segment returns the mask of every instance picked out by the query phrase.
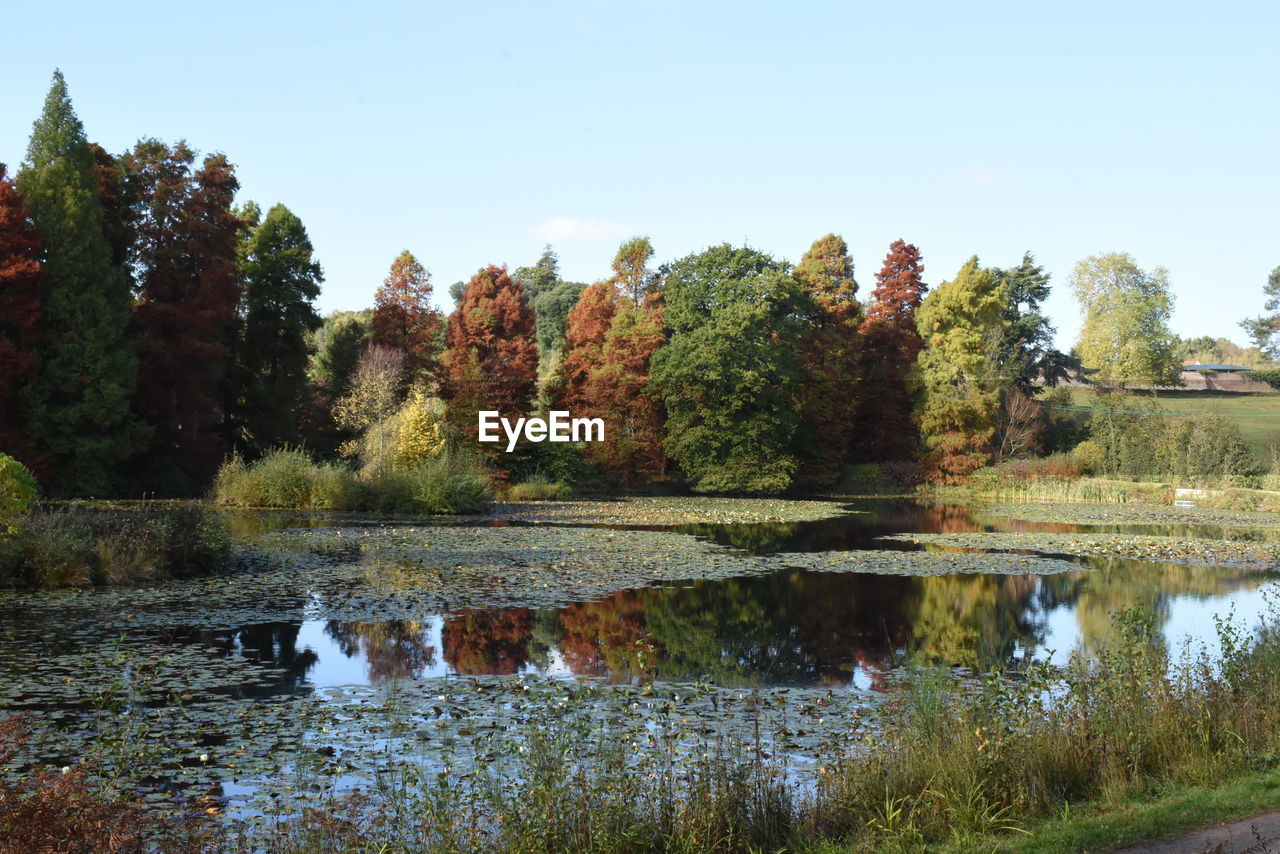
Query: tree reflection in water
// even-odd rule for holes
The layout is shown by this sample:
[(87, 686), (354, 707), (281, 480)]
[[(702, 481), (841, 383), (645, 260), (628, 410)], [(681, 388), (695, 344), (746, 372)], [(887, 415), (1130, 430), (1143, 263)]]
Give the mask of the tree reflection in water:
[(428, 643), (424, 625), (417, 620), (401, 620), (362, 622), (344, 622), (332, 620), (326, 624), (325, 632), (337, 643), (344, 656), (351, 657), (359, 653), (367, 662), (369, 682), (373, 684), (380, 684), (393, 680), (421, 677), (425, 669), (435, 665), (436, 649)]

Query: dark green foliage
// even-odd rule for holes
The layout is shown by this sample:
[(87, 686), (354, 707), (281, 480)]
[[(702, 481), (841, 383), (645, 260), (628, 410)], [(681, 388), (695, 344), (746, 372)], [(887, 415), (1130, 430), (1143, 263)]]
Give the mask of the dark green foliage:
[(790, 443), (799, 421), (797, 403), (802, 372), (801, 349), (813, 308), (802, 287), (788, 273), (787, 265), (755, 250), (723, 244), (673, 263), (662, 291), (669, 342), (655, 353), (651, 365), (651, 386), (668, 411), (665, 445), (670, 456), (679, 463), (692, 487), (699, 492), (778, 492), (788, 488), (797, 465)]
[(57, 510), (43, 509), (21, 519), (17, 533), (0, 539), (0, 587), (80, 587), (92, 585), (137, 583), (215, 573), (226, 569), (230, 552), (230, 538), (221, 517), (201, 504), (150, 506), (137, 510), (97, 510), (75, 505)]
[(1266, 297), (1265, 308), (1270, 314), (1244, 320), (1239, 324), (1249, 335), (1255, 346), (1259, 348), (1267, 358), (1280, 361), (1280, 265), (1272, 270), (1264, 287), (1264, 293)]
[[(518, 267), (511, 278), (522, 286), (526, 302), (536, 315), (535, 332), (540, 354), (544, 356), (563, 347), (565, 327), (569, 311), (574, 307), (586, 284), (564, 281), (559, 278), (558, 258), (551, 246), (547, 245), (537, 263), (531, 267)], [(454, 301), (460, 301), (460, 295)]]
[(361, 356), (369, 341), (371, 318), (372, 311), (367, 309), (359, 312), (335, 312), (326, 316), (319, 327), (311, 334), (308, 345), (312, 354), (309, 362), (308, 375), (312, 383), (323, 388), (335, 400), (348, 392), (351, 377)]
[(302, 222), (283, 205), (276, 204), (242, 244), (240, 265), (244, 283), (243, 310), (244, 322), (237, 363), (238, 397), (231, 412), (240, 443), (253, 453), (262, 453), (277, 444), (298, 441), (298, 413), (305, 399), (308, 358), (308, 334), (322, 324), (313, 307), (324, 275), (313, 257), (313, 248)]
[(1035, 395), (1043, 388), (1035, 382), (1042, 377), (1045, 385), (1055, 385), (1067, 379), (1071, 372), (1080, 370), (1078, 360), (1053, 348), (1054, 327), (1040, 309), (1050, 293), (1050, 276), (1035, 262), (1031, 252), (1026, 252), (1019, 267), (1006, 270), (997, 268), (993, 270), (997, 283), (1005, 288), (1006, 301), (1002, 316), (1006, 325), (1001, 339), (998, 360), (1001, 374), (1019, 390), (1028, 395)]
[(43, 271), (49, 285), (42, 318), (41, 371), (25, 390), (32, 432), (49, 451), (53, 470), (51, 486), (56, 493), (98, 494), (110, 488), (113, 466), (136, 450), (146, 438), (146, 430), (133, 418), (128, 404), (136, 382), (137, 363), (125, 335), (131, 313), (130, 285), (122, 269), (114, 264), (113, 248), (104, 234), (104, 216), (93, 155), (80, 122), (74, 113), (62, 75), (57, 71), (41, 117), (35, 122), (26, 159), (18, 183), (45, 253)]

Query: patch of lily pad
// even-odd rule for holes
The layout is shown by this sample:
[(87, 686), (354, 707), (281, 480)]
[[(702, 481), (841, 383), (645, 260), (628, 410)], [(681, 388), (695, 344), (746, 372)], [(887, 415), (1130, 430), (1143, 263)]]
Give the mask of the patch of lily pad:
[(1280, 542), (1266, 542), (1100, 533), (994, 532), (968, 532), (964, 533), (920, 533), (889, 535), (881, 539), (957, 549), (1093, 557), (1116, 557), (1163, 562), (1258, 569), (1280, 568)]
[(1207, 525), (1242, 528), (1280, 528), (1280, 514), (1266, 512), (1162, 505), (1046, 503), (1028, 503), (1024, 504), (997, 504), (982, 508), (982, 514), (1007, 519), (1044, 523), (1098, 525), (1133, 524)]
[(594, 501), (555, 501), (507, 503), (496, 505), (493, 517), (537, 523), (670, 527), (692, 524), (784, 523), (818, 521), (856, 512), (842, 503), (833, 501), (703, 497), (636, 497)]

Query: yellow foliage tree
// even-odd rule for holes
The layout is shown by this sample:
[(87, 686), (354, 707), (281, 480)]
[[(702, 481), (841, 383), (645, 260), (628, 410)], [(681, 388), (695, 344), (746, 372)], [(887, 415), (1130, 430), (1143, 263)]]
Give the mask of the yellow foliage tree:
[(444, 450), (447, 439), (447, 431), (445, 423), (446, 408), (443, 400), (429, 395), (422, 387), (415, 387), (408, 396), (399, 413), (399, 428), (396, 449), (397, 463), (408, 466), (439, 457)]

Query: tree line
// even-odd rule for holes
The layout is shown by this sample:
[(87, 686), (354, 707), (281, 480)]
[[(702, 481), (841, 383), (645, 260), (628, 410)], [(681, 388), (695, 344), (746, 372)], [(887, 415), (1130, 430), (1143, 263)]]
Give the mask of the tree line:
[[(606, 441), (577, 447), (523, 446), (515, 455), (491, 454), (487, 464), (500, 477), (598, 481), (625, 488), (680, 481), (701, 492), (765, 492), (828, 487), (859, 462), (903, 467), (938, 482), (958, 481), (990, 461), (1046, 449), (1041, 390), (1084, 372), (1109, 385), (1176, 383), (1178, 342), (1167, 327), (1172, 304), (1166, 270), (1143, 271), (1128, 254), (1100, 255), (1078, 263), (1070, 281), (1085, 318), (1080, 343), (1071, 355), (1052, 348), (1054, 329), (1042, 311), (1051, 281), (1029, 252), (1015, 268), (983, 267), (974, 256), (951, 279), (929, 288), (919, 248), (900, 239), (889, 247), (868, 300), (863, 303), (846, 243), (834, 233), (818, 238), (795, 266), (750, 247), (720, 245), (656, 267), (650, 240), (638, 236), (620, 245), (609, 276), (589, 285), (562, 280), (551, 247), (530, 267), (487, 266), (450, 289), (457, 307), (446, 317), (433, 307), (431, 274), (408, 250), (395, 258), (370, 310), (320, 317), (313, 306), (324, 277), (303, 223), (285, 206), (236, 205), (236, 169), (222, 153), (200, 157), (186, 144), (143, 139), (129, 151), (115, 155), (89, 141), (57, 72), (16, 180), (0, 164), (0, 448), (26, 463), (53, 494), (199, 493), (231, 452), (257, 458), (276, 446), (303, 445), (322, 456), (347, 455), (375, 468), (438, 453), (448, 438), (466, 443), (481, 408), (518, 416), (549, 407), (605, 419)], [(1247, 322), (1257, 337), (1275, 336), (1280, 324), (1263, 317)]]

